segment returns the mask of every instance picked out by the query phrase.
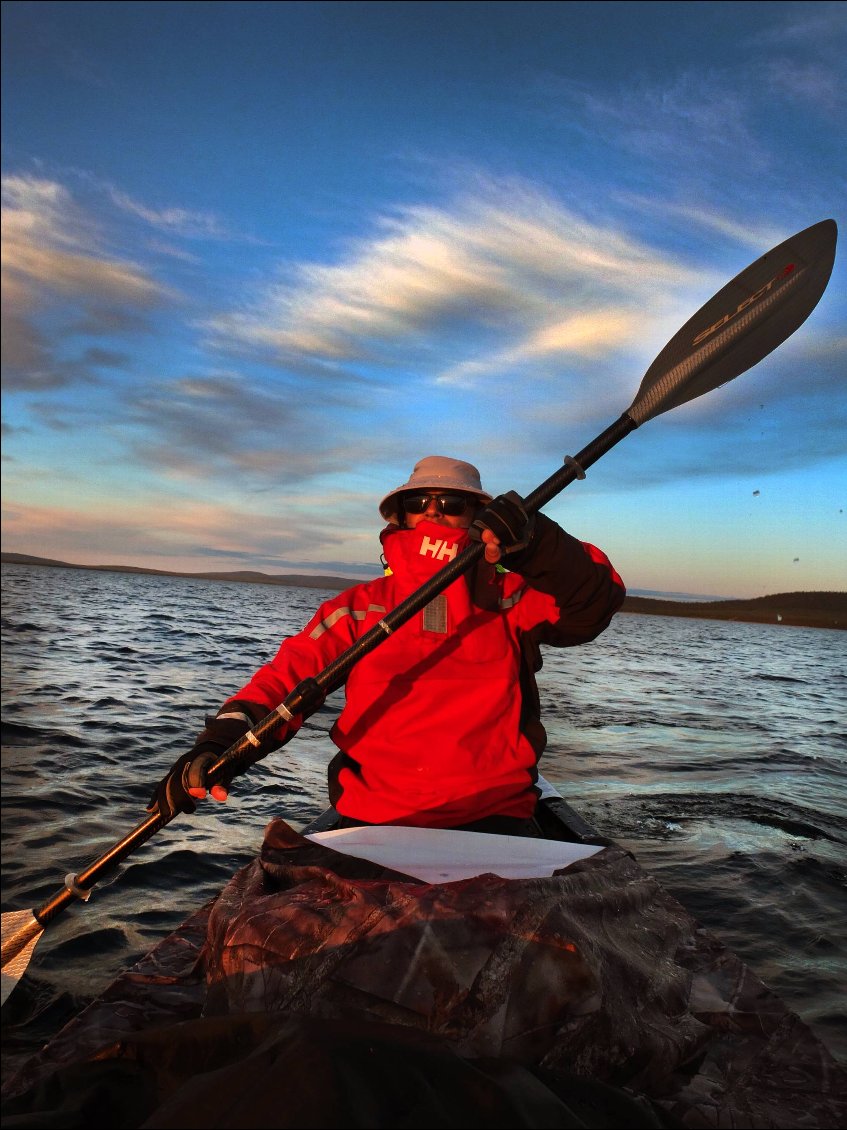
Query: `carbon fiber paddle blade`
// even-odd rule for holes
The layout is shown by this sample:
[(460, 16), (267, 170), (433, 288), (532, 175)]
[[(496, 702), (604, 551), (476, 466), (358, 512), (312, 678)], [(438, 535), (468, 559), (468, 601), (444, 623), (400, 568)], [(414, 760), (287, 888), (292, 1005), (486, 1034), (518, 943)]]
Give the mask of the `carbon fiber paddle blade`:
[(790, 336), (806, 320), (824, 293), (833, 268), (838, 227), (832, 218), (811, 226), (772, 249), (734, 278), (681, 328), (651, 365), (627, 414), (639, 425), (656, 416), (716, 388), (754, 366)]

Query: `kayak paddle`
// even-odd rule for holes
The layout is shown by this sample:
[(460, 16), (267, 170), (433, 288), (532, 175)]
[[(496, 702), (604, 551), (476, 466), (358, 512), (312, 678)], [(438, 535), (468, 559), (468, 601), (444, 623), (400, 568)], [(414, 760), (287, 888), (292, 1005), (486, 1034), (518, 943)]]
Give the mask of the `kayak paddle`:
[[(825, 291), (833, 268), (838, 225), (830, 218), (808, 227), (756, 260), (706, 303), (677, 333), (650, 366), (629, 409), (574, 457), (567, 456), (562, 466), (522, 502), (528, 514), (540, 509), (629, 433), (647, 421), (723, 385), (754, 366), (790, 336), (812, 312)], [(301, 682), (277, 708), (223, 753), (207, 774), (210, 786), (227, 773), (237, 775), (259, 759), (262, 741), (298, 714), (306, 718), (319, 707), (327, 695), (344, 683), (352, 667), (473, 565), (485, 551), (482, 542), (473, 542), (316, 676)], [(155, 812), (77, 876), (69, 875), (56, 895), (38, 910), (21, 910), (2, 915), (2, 987), (0, 1002), (4, 1002), (24, 972), (44, 928), (75, 899), (87, 900), (95, 883), (170, 821)]]

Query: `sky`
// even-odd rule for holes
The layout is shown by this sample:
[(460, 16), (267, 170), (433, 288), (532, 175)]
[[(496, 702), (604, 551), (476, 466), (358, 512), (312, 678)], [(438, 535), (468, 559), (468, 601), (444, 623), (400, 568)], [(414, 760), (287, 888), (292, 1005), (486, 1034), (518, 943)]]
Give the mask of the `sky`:
[[(369, 577), (380, 574), (378, 502), (427, 454), (453, 455), (476, 464), (488, 491), (529, 493), (627, 410), (654, 358), (692, 314), (746, 266), (790, 235), (827, 218), (847, 225), (847, 5), (839, 3), (485, 3), (203, 3), (39, 3), (2, 4), (3, 354), (3, 550), (79, 563), (198, 572), (245, 570)], [(830, 285), (808, 320), (771, 355), (733, 382), (639, 427), (544, 508), (564, 529), (605, 549), (631, 591), (751, 597), (779, 592), (847, 589), (846, 251), (840, 247)]]

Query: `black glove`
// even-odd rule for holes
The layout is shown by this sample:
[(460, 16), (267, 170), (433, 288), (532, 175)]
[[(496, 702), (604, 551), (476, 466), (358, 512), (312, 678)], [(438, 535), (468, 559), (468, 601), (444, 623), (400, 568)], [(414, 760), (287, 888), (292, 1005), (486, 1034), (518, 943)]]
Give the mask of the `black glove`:
[[(169, 822), (177, 813), (193, 813), (197, 806), (197, 801), (187, 790), (194, 787), (207, 788), (206, 773), (208, 769), (220, 756), (223, 751), (219, 746), (212, 747), (206, 742), (202, 747), (196, 747), (179, 758), (165, 777), (154, 789), (147, 807), (148, 811), (153, 811), (158, 808), (160, 815)], [(228, 783), (221, 780), (220, 783), (227, 787)]]
[[(210, 717), (193, 748), (177, 760), (163, 779), (154, 789), (147, 807), (149, 812), (157, 809), (167, 823), (179, 812), (190, 814), (196, 810), (197, 800), (188, 793), (189, 788), (209, 788), (206, 776), (208, 769), (250, 728), (247, 720)], [(234, 777), (257, 759), (236, 762), (215, 782), (228, 790)]]
[(481, 540), (482, 531), (488, 529), (497, 537), (503, 554), (517, 553), (527, 548), (534, 532), (535, 514), (528, 515), (521, 498), (516, 492), (511, 491), (494, 499), (478, 514), (473, 523), (470, 532), (474, 540)]

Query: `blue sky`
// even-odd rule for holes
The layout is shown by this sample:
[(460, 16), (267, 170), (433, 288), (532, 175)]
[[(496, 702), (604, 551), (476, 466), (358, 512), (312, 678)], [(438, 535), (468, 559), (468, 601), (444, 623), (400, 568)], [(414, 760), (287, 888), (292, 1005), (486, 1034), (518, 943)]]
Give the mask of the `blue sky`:
[[(845, 222), (847, 5), (835, 3), (119, 3), (41, 3), (3, 3), (3, 549), (76, 562), (197, 571), (241, 569), (371, 576), (379, 570), (377, 501), (425, 454), (453, 454), (478, 464), (488, 490), (529, 492), (627, 409), (646, 369), (679, 327), (735, 274), (783, 239), (824, 218)], [(726, 387), (643, 425), (546, 508), (566, 529), (605, 548), (631, 589), (737, 596), (847, 587), (847, 382), (845, 378), (845, 254), (841, 248), (829, 288), (808, 321), (770, 357)]]

